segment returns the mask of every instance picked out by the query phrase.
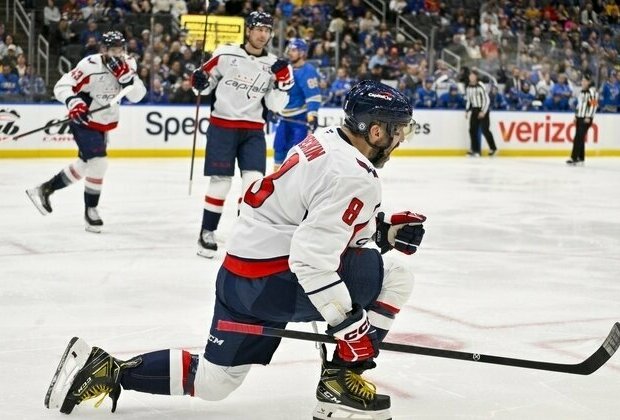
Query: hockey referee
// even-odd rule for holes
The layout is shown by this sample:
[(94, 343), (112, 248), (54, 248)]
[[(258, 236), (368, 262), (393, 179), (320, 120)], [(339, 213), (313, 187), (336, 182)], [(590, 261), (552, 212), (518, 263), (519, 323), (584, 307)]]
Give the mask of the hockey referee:
[(494, 156), (497, 152), (497, 148), (492, 134), (489, 128), (490, 124), (489, 111), (490, 113), (490, 102), (488, 94), (482, 82), (479, 81), (476, 73), (472, 72), (469, 75), (469, 83), (466, 89), (466, 119), (471, 111), (469, 130), (471, 145), (470, 149), (467, 153), (468, 156), (479, 157), (481, 146), (478, 140), (478, 132), (481, 130), (489, 146), (489, 156)]
[(593, 122), (593, 118), (598, 105), (598, 93), (596, 89), (591, 83), (591, 76), (585, 73), (581, 81), (581, 90), (579, 94), (575, 115), (575, 120), (576, 128), (571, 155), (570, 159), (565, 162), (570, 166), (583, 165), (585, 158), (585, 140), (587, 132)]

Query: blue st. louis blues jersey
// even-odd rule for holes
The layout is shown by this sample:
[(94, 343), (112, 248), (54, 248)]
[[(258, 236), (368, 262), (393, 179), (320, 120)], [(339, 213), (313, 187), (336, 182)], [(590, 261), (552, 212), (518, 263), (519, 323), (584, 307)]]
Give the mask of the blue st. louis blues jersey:
[(318, 118), (318, 110), (321, 104), (321, 97), (319, 85), (319, 77), (315, 67), (308, 63), (298, 68), (294, 68), (294, 77), (295, 83), (289, 93), (289, 101), (286, 107), (281, 113), (283, 116), (290, 117), (307, 113)]

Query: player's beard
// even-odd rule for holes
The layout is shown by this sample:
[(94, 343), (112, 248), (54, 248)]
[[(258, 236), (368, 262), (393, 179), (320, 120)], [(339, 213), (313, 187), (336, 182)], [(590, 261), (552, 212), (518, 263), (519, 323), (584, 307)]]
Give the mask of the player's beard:
[(259, 50), (263, 50), (266, 46), (268, 44), (269, 40), (263, 41), (265, 42), (258, 40), (252, 40), (251, 37), (248, 41), (252, 47), (253, 48)]
[(390, 142), (385, 146), (376, 146), (372, 149), (376, 152), (374, 157), (369, 159), (375, 168), (382, 168), (389, 159), (391, 154), (394, 149), (398, 147), (399, 141), (395, 142), (393, 137), (388, 137), (387, 133), (383, 133), (383, 137), (379, 143), (381, 145), (386, 144), (386, 138)]

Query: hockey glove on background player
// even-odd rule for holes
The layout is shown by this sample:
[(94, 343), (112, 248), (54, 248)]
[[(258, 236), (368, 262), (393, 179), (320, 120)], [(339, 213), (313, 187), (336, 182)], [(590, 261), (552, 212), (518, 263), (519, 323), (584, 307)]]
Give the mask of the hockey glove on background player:
[(76, 123), (86, 125), (90, 119), (88, 115), (89, 110), (87, 105), (80, 97), (74, 97), (67, 102), (67, 107), (69, 111), (68, 117)]
[(275, 77), (277, 88), (283, 91), (287, 91), (293, 87), (294, 83), (293, 74), (293, 70), (290, 64), (285, 60), (278, 59), (272, 66), (271, 70)]
[(117, 80), (123, 88), (133, 83), (133, 75), (128, 63), (121, 58), (112, 56), (107, 58), (106, 65), (107, 67)]
[(383, 212), (379, 212), (376, 217), (376, 225), (375, 242), (380, 249), (382, 254), (394, 248), (399, 251), (409, 255), (415, 253), (423, 238), (425, 231), (422, 224), (427, 218), (422, 215), (407, 211), (393, 214), (390, 218), (389, 223), (384, 221), (385, 215)]
[(307, 119), (307, 124), (309, 132), (314, 133), (318, 127), (318, 119), (316, 115), (314, 115), (308, 114)]
[(208, 74), (203, 71), (202, 68), (198, 68), (192, 72), (191, 79), (191, 86), (199, 92), (201, 92), (206, 89), (209, 85)]
[(334, 327), (330, 326), (325, 333), (332, 335), (337, 339), (336, 355), (339, 360), (335, 359), (334, 361), (347, 364), (363, 362), (376, 356), (379, 352), (378, 348), (379, 344), (375, 327), (370, 324), (368, 320), (366, 311), (358, 304), (353, 304), (352, 310), (344, 321)]

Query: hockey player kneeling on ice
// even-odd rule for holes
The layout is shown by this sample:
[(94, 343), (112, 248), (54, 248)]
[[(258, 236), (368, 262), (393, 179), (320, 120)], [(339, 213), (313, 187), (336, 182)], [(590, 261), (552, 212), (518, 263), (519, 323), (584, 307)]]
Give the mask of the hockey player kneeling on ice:
[(52, 212), (50, 197), (55, 191), (66, 187), (84, 178), (85, 189), (84, 194), (86, 230), (99, 233), (103, 222), (97, 209), (107, 166), (107, 133), (117, 126), (119, 118), (119, 107), (112, 106), (105, 110), (90, 115), (89, 110), (99, 108), (107, 104), (125, 87), (134, 86), (125, 96), (133, 103), (139, 102), (146, 93), (146, 88), (136, 73), (136, 61), (125, 52), (126, 40), (119, 31), (109, 31), (102, 36), (103, 53), (88, 56), (80, 61), (75, 68), (61, 77), (54, 87), (54, 94), (57, 100), (66, 105), (71, 119), (70, 128), (79, 151), (77, 160), (69, 165), (45, 183), (26, 191), (28, 195), (38, 210), (45, 215)]
[[(139, 355), (126, 361), (119, 360), (97, 347), (91, 347), (78, 337), (71, 340), (62, 358), (45, 399), (45, 406), (69, 413), (84, 400), (107, 394), (112, 398), (114, 411), (121, 389), (157, 394), (194, 396), (209, 400), (222, 400), (242, 383), (253, 364), (269, 364), (281, 338), (218, 331), (216, 327), (219, 320), (249, 323), (283, 329), (289, 322), (327, 321), (327, 333), (335, 336), (337, 344), (331, 360), (327, 360), (325, 348), (316, 392), (317, 404), (313, 414), (314, 419), (348, 418), (382, 420), (391, 418), (389, 396), (377, 393), (375, 386), (362, 376), (363, 371), (374, 368), (379, 344), (385, 337), (397, 314), (407, 301), (413, 288), (413, 275), (406, 267), (383, 254), (393, 249), (406, 254), (415, 253), (423, 238), (425, 217), (411, 212), (400, 212), (388, 217), (380, 210), (381, 186), (376, 168), (381, 168), (389, 158), (391, 152), (412, 133), (412, 110), (406, 97), (395, 89), (374, 81), (363, 81), (352, 88), (344, 103), (345, 121), (343, 126), (320, 129), (291, 150), (279, 171), (256, 182), (245, 193), (239, 217), (228, 244), (227, 253), (216, 279), (216, 299), (210, 333), (204, 354), (192, 354), (186, 351), (169, 349)], [(362, 247), (374, 241), (379, 249)]]

